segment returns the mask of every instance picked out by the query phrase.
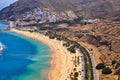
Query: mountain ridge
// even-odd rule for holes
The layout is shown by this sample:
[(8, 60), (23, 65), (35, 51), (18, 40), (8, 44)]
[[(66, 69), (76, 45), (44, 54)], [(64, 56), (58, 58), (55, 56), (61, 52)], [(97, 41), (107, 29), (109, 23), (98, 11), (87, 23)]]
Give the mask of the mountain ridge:
[(82, 15), (86, 17), (95, 17), (95, 18), (102, 15), (102, 16), (104, 15), (108, 15), (109, 13), (113, 13), (119, 10), (120, 8), (120, 0), (43, 0), (45, 1), (41, 0), (18, 0), (18, 1), (5, 8), (0, 11), (0, 19), (7, 19), (11, 17), (15, 17), (16, 19), (16, 16), (23, 14), (23, 13), (28, 11), (37, 7), (42, 7), (50, 9), (57, 12), (60, 12), (68, 10), (73, 10), (76, 14), (77, 15)]

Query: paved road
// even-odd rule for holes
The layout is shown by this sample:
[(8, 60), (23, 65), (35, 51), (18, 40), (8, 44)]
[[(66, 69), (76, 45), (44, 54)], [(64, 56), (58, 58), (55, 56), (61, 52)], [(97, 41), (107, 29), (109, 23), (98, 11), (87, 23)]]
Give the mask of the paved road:
[(86, 49), (89, 53), (90, 55), (93, 67), (94, 76), (94, 80), (99, 80), (99, 74), (97, 70), (96, 69), (96, 63), (93, 56), (89, 50), (87, 49)]

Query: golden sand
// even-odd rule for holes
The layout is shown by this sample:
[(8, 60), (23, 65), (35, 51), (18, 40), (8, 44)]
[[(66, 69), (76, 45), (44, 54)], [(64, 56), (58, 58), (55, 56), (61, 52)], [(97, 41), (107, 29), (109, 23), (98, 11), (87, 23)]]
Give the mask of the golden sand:
[[(24, 31), (17, 30), (15, 29), (11, 29), (11, 31), (21, 34), (28, 37), (32, 38), (41, 42), (42, 42), (50, 47), (52, 53), (51, 68), (48, 75), (48, 79), (51, 80), (70, 80), (70, 75), (72, 71), (73, 73), (73, 68), (74, 70), (75, 66), (73, 62), (73, 58), (74, 60), (75, 56), (77, 56), (81, 57), (83, 55), (78, 51), (76, 51), (76, 54), (72, 54), (68, 51), (66, 47), (63, 47), (63, 43), (64, 43), (63, 41), (59, 41), (55, 39), (48, 39), (50, 38), (46, 36), (39, 33)], [(77, 71), (81, 71), (83, 67), (82, 60), (81, 58), (80, 61), (81, 61), (80, 63), (76, 68)], [(79, 75), (78, 78), (78, 80), (82, 80), (82, 77), (84, 76)]]

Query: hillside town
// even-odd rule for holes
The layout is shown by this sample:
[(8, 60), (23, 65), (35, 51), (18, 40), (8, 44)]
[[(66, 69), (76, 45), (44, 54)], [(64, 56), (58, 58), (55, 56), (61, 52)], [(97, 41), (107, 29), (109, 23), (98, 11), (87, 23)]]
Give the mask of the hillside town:
[(51, 11), (45, 8), (36, 8), (30, 11), (25, 13), (22, 19), (18, 19), (16, 23), (16, 24), (21, 25), (26, 25), (38, 23), (55, 22), (57, 21), (70, 20), (76, 18), (77, 18), (77, 17), (73, 11), (69, 11), (63, 12), (58, 13), (54, 11)]
[[(78, 18), (78, 16), (72, 11), (71, 10), (63, 12), (58, 12), (52, 11), (46, 8), (39, 8), (39, 7), (34, 9), (30, 11), (29, 11), (24, 14), (23, 13), (23, 17), (19, 19), (16, 20), (16, 25), (21, 26), (23, 26), (35, 24), (37, 23), (38, 24), (49, 23), (53, 23), (61, 21), (70, 21)], [(92, 23), (98, 21), (98, 19), (84, 19), (83, 22), (90, 23)]]

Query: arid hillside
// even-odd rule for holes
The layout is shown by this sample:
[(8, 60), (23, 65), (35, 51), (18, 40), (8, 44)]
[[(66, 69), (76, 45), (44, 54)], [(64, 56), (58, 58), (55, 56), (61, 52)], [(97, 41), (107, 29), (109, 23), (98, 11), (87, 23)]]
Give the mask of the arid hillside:
[(0, 19), (7, 19), (13, 17), (17, 17), (19, 15), (23, 14), (25, 12), (37, 7), (42, 7), (47, 8), (54, 11), (59, 12), (63, 11), (72, 10), (78, 15), (82, 15), (86, 17), (92, 17), (92, 18), (96, 17), (103, 18), (103, 14), (104, 16), (109, 14), (110, 13), (114, 13), (119, 12), (120, 6), (120, 0), (20, 0), (11, 5), (5, 8), (1, 11), (0, 12)]

